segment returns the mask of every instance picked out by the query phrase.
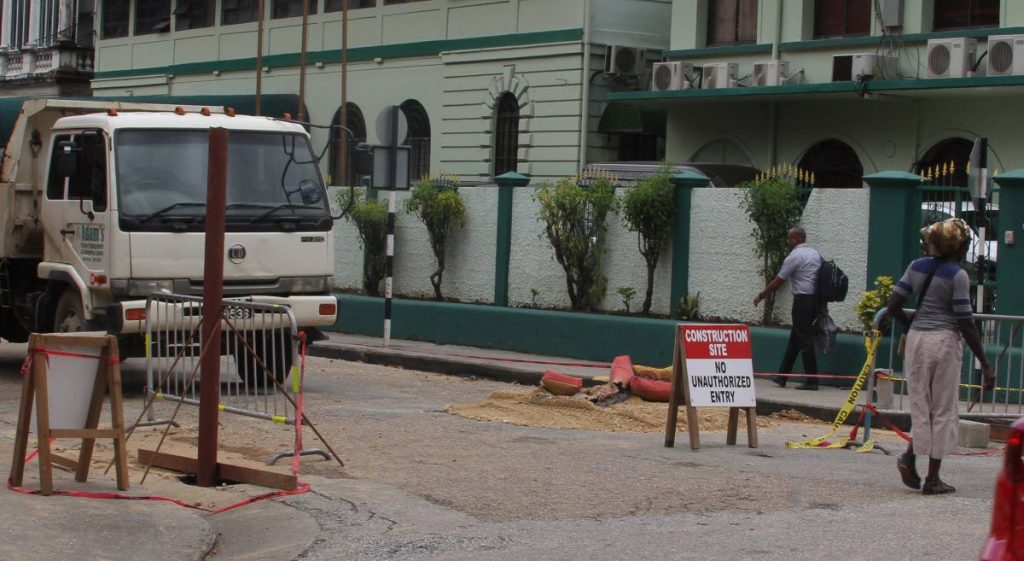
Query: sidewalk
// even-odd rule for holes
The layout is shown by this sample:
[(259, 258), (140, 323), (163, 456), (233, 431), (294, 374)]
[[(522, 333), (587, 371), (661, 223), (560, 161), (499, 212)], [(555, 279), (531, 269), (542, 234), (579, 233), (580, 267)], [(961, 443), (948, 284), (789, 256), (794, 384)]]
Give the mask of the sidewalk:
[[(311, 345), (308, 352), (313, 356), (370, 363), (445, 374), (486, 378), (529, 385), (538, 385), (545, 371), (549, 369), (584, 378), (587, 383), (600, 384), (592, 378), (609, 375), (609, 363), (452, 345), (442, 345), (426, 342), (392, 339), (386, 348), (382, 338), (331, 332), (324, 332), (328, 339)], [(759, 376), (755, 382), (759, 414), (765, 415), (781, 410), (792, 409), (825, 421), (833, 421), (849, 390), (824, 385), (817, 391), (800, 391), (793, 388), (803, 381), (802, 377), (791, 378), (787, 388), (780, 388), (769, 380)], [(904, 420), (898, 415), (893, 417), (893, 421), (901, 425)], [(648, 365), (659, 367), (668, 365)]]

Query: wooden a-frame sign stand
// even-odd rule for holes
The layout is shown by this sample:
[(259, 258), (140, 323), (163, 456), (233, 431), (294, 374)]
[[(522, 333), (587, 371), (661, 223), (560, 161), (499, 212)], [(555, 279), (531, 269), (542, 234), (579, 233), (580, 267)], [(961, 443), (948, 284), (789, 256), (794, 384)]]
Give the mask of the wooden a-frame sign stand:
[[(29, 342), (29, 352), (37, 354), (32, 357), (30, 371), (24, 376), (10, 479), (14, 486), (22, 486), (33, 405), (35, 400), (37, 412), (39, 478), (41, 495), (50, 495), (53, 491), (52, 465), (56, 463), (75, 468), (75, 480), (84, 483), (87, 479), (96, 438), (113, 438), (117, 489), (127, 490), (129, 486), (118, 347), (114, 336), (50, 335), (31, 334)], [(95, 349), (99, 354), (98, 366), (84, 428), (50, 428), (47, 376), (50, 363), (46, 355), (47, 350), (66, 345)], [(77, 462), (66, 460), (52, 454), (50, 447), (50, 438), (78, 438), (83, 440)], [(98, 428), (104, 401), (109, 392), (111, 428)]]
[[(691, 449), (695, 450), (700, 448), (699, 422), (696, 407), (691, 405), (690, 385), (684, 349), (682, 344), (683, 326), (678, 324), (674, 344), (672, 382), (665, 437), (665, 447), (674, 447), (678, 418), (678, 407), (685, 404), (687, 419), (687, 428)], [(726, 444), (735, 446), (737, 438), (739, 413), (744, 410), (746, 417), (748, 447), (754, 448), (758, 447), (756, 407), (729, 407)]]

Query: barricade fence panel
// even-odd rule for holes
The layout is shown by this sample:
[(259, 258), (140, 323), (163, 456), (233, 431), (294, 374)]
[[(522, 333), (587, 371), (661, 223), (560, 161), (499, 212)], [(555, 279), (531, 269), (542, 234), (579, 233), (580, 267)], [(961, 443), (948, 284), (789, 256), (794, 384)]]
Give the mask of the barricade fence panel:
[[(234, 299), (225, 299), (221, 309), (220, 405), (221, 411), (284, 423), (294, 423), (295, 409), (291, 402), (278, 392), (277, 387), (297, 375), (294, 370), (299, 363), (297, 337), (299, 333), (294, 314), (287, 306), (257, 303)], [(202, 333), (202, 298), (180, 295), (161, 294), (150, 296), (147, 302), (146, 331), (147, 391), (162, 400), (199, 405), (200, 359), (203, 350)], [(160, 423), (150, 407), (147, 424)]]
[[(991, 391), (982, 391), (982, 376), (980, 364), (964, 340), (959, 393), (959, 409), (961, 416), (968, 418), (972, 416), (1002, 416), (1014, 418), (1024, 415), (1024, 316), (1012, 316), (989, 314), (974, 314), (974, 319), (988, 360), (996, 379), (996, 388)], [(888, 352), (877, 354), (867, 399), (881, 411), (910, 412), (910, 404), (903, 358), (899, 353), (902, 328), (893, 320), (892, 326), (885, 330), (891, 342)], [(889, 323), (887, 313), (883, 310), (876, 315), (875, 327), (879, 328)], [(905, 310), (909, 315), (914, 310)]]

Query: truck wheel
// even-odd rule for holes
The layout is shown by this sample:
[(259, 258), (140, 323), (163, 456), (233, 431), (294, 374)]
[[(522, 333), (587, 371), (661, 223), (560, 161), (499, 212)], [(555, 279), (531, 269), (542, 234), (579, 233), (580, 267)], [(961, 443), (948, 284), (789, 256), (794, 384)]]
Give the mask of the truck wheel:
[[(245, 340), (251, 345), (256, 356), (260, 357), (273, 377), (269, 378), (268, 373), (245, 347), (240, 343), (234, 352), (239, 377), (250, 387), (254, 390), (266, 387), (271, 390), (275, 384), (283, 383), (287, 377), (292, 365), (292, 343), (290, 331), (285, 331), (282, 342), (280, 332), (256, 332), (245, 336)], [(276, 334), (277, 340), (272, 339)]]
[(80, 295), (75, 291), (71, 289), (65, 289), (58, 301), (55, 310), (53, 327), (52, 332), (61, 333), (87, 331), (92, 329), (90, 322), (86, 320), (84, 309)]

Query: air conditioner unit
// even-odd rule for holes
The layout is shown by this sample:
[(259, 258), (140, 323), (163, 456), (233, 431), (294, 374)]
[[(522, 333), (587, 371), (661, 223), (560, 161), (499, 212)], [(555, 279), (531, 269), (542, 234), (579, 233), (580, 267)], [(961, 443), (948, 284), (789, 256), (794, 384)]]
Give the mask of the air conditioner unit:
[(943, 39), (930, 39), (927, 44), (927, 78), (965, 77), (973, 73), (976, 58), (977, 40), (972, 38), (947, 38)]
[(738, 71), (738, 67), (737, 63), (707, 63), (703, 65), (701, 89), (714, 89), (735, 87), (736, 83)]
[(753, 67), (752, 82), (752, 86), (775, 86), (784, 84), (787, 80), (789, 75), (789, 66), (787, 61), (775, 60), (755, 63)]
[(1024, 35), (1002, 35), (988, 37), (987, 74), (991, 76), (1024, 75)]
[(653, 68), (651, 82), (651, 91), (672, 91), (690, 89), (692, 86), (692, 77), (694, 74), (694, 68), (692, 64), (675, 61), (670, 62), (662, 62), (654, 63)]
[(874, 80), (891, 80), (899, 78), (899, 62), (897, 57), (883, 55), (879, 55), (872, 53), (859, 53), (852, 55), (851, 66), (851, 80), (859, 81), (867, 77)]
[(642, 50), (638, 48), (609, 45), (606, 50), (605, 69), (606, 73), (635, 76), (640, 74), (643, 62), (643, 54)]

